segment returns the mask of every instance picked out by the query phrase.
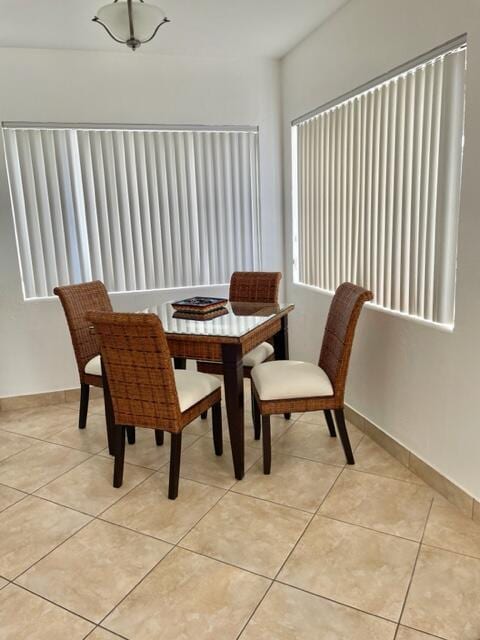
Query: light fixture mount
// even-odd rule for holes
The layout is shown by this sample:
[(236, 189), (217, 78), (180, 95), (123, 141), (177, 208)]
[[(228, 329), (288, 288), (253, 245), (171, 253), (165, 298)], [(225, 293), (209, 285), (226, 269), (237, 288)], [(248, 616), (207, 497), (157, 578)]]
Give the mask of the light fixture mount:
[(113, 40), (126, 45), (134, 51), (142, 44), (149, 42), (154, 38), (161, 26), (170, 21), (161, 9), (155, 5), (146, 3), (142, 0), (113, 0), (113, 2), (100, 8), (93, 20), (104, 28)]

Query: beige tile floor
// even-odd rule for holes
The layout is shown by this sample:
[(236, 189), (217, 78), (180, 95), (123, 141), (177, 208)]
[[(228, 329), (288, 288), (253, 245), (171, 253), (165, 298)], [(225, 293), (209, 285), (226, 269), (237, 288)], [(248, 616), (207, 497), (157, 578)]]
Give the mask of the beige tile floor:
[(259, 443), (253, 440), (250, 413), (246, 412), (246, 475), (241, 483), (234, 480), (227, 432), (223, 458), (214, 456), (208, 421), (197, 420), (185, 433), (179, 498), (168, 502), (168, 435), (164, 447), (156, 447), (152, 432), (137, 429), (137, 444), (128, 448), (124, 487), (116, 491), (111, 485), (112, 465), (106, 446), (101, 400), (94, 398), (86, 431), (76, 429), (76, 403), (0, 413), (0, 640), (82, 640), (198, 640), (211, 639), (234, 640), (480, 640), (480, 528), (356, 428), (349, 427), (358, 465), (346, 469), (340, 442), (329, 437), (321, 412), (293, 416), (290, 423), (279, 417), (274, 421), (272, 475), (263, 476)]

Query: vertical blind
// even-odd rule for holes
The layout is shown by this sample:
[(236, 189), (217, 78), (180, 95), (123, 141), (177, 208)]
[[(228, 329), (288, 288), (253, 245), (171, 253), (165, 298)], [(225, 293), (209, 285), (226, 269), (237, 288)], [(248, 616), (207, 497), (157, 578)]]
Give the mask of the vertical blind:
[(131, 291), (227, 283), (233, 270), (254, 270), (261, 267), (259, 213), (258, 134), (255, 128), (236, 130), (166, 130), (114, 129), (62, 126), (17, 126), (13, 123), (4, 127), (5, 151), (25, 299), (50, 296), (55, 285), (101, 279), (110, 291)]
[(352, 281), (374, 291), (374, 305), (441, 324), (453, 324), (457, 235), (463, 138), (465, 44), (434, 56), (368, 88), (294, 123), (294, 212), (296, 219), (296, 281), (333, 292), (342, 281)]

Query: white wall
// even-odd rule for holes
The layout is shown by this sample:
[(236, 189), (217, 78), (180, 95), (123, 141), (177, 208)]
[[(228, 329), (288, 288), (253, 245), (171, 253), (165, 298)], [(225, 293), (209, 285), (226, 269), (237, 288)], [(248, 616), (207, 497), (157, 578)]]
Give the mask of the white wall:
[[(279, 63), (264, 59), (245, 59), (239, 60), (174, 57), (159, 55), (48, 50), (0, 49), (0, 120), (75, 122), (234, 125), (260, 125), (260, 169), (264, 268), (282, 270), (281, 165), (279, 101)], [(78, 386), (78, 377), (62, 311), (57, 300), (23, 302), (3, 153), (0, 162), (0, 397), (42, 392)], [(114, 296), (114, 307), (119, 310), (141, 308), (148, 304), (188, 294), (191, 290), (171, 291), (146, 294), (125, 294)]]
[(286, 245), (288, 272), (287, 298), (298, 306), (291, 318), (291, 355), (315, 361), (318, 357), (322, 328), (331, 297), (291, 284), (290, 127), (291, 120), (383, 73), (463, 33), (468, 31), (468, 59), (464, 169), (460, 221), (455, 330), (451, 334), (370, 309), (366, 310), (360, 320), (347, 389), (347, 403), (477, 498), (480, 494), (480, 426), (478, 416), (480, 389), (480, 248), (480, 176), (480, 3), (476, 0), (353, 0), (285, 57), (282, 64), (284, 130), (286, 226)]

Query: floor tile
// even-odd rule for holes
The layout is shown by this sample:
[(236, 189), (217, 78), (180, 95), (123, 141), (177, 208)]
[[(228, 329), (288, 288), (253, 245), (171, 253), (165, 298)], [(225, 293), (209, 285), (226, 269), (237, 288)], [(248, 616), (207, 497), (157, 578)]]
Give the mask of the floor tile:
[(85, 639), (88, 640), (117, 640), (121, 637), (97, 626), (97, 628)]
[(72, 426), (77, 426), (78, 422), (78, 417), (69, 409), (63, 404), (50, 406), (36, 407), (13, 411), (2, 411), (0, 414), (0, 428), (5, 430), (34, 438), (47, 439), (67, 427)]
[(5, 459), (30, 447), (38, 442), (37, 440), (2, 430), (0, 440), (0, 461)]
[(321, 517), (315, 517), (279, 575), (279, 580), (333, 600), (394, 621), (398, 621), (418, 551), (418, 544), (410, 541)]
[(397, 633), (395, 640), (435, 640), (438, 636), (434, 636), (417, 631), (406, 627), (400, 626)]
[(284, 585), (275, 583), (270, 590), (240, 637), (240, 640), (309, 640), (316, 638), (324, 640), (393, 640), (396, 628), (395, 624)]
[(49, 443), (39, 443), (15, 455), (0, 463), (0, 482), (12, 487), (28, 492), (32, 492), (69, 470), (90, 456), (89, 454), (72, 449)]
[[(271, 440), (272, 444), (278, 441), (281, 437), (285, 435), (290, 428), (292, 428), (297, 419), (297, 414), (293, 414), (291, 418), (287, 420), (282, 416), (271, 416)], [(251, 418), (245, 425), (246, 442), (250, 446), (255, 448), (262, 449), (262, 440), (255, 440), (254, 438), (253, 423)]]
[[(292, 426), (273, 446), (273, 451), (275, 452), (297, 456), (321, 462), (343, 466), (345, 463), (345, 455), (341, 443), (339, 439), (330, 437), (327, 427), (323, 424), (314, 424), (303, 422), (300, 418)], [(362, 432), (352, 425), (348, 424), (348, 430), (353, 450), (358, 445), (363, 436)]]
[(17, 579), (20, 584), (58, 604), (95, 622), (99, 622), (149, 572), (169, 550), (170, 546), (165, 543), (96, 519)]
[(374, 441), (402, 464), (406, 466), (410, 467), (410, 453), (408, 449), (402, 445), (389, 435), (374, 424), (365, 419), (363, 426), (363, 431), (370, 439)]
[(450, 504), (446, 501), (434, 501), (427, 524), (423, 541), (426, 544), (455, 552), (473, 556), (480, 558), (480, 524), (467, 517), (456, 507)]
[(150, 475), (152, 471), (136, 466), (126, 464), (124, 468), (124, 480), (121, 488), (113, 488), (113, 459), (96, 456), (89, 459), (39, 490), (37, 495), (88, 514), (96, 516), (112, 505)]
[(175, 544), (205, 515), (224, 494), (225, 490), (181, 478), (178, 498), (173, 501), (168, 499), (168, 475), (156, 472), (153, 476), (132, 491), (104, 513), (101, 518), (109, 521), (164, 540)]
[[(235, 484), (235, 480), (231, 450), (227, 442), (222, 456), (216, 456), (213, 447), (213, 442), (208, 438), (200, 438), (190, 447), (182, 452), (182, 456), (180, 474), (182, 477), (187, 478), (222, 488), (228, 489)], [(261, 451), (245, 446), (245, 470), (247, 471), (261, 456)]]
[(15, 504), (4, 511), (0, 515), (0, 575), (12, 580), (73, 534), (91, 519), (87, 516), (38, 498), (31, 496)]
[(237, 494), (229, 493), (206, 515), (182, 541), (181, 546), (269, 577), (274, 577), (289, 554), (309, 521), (310, 515), (304, 512)]
[(277, 454), (273, 456), (271, 474), (266, 476), (263, 472), (263, 460), (258, 461), (247, 473), (244, 479), (233, 487), (234, 491), (312, 512), (315, 512), (341, 472), (341, 468), (291, 456)]
[(337, 519), (371, 528), (379, 531), (420, 541), (432, 500), (432, 493), (428, 488), (410, 483), (350, 470), (345, 470), (320, 508), (320, 513)]
[(3, 485), (0, 485), (0, 512), (25, 497), (24, 493)]
[(55, 605), (10, 583), (10, 585), (0, 591), (0, 632), (2, 640), (54, 640), (66, 638), (70, 640), (82, 640), (94, 626), (90, 623)]
[[(203, 436), (212, 433), (211, 418), (211, 413), (209, 412), (207, 419), (203, 419), (199, 417), (190, 423), (184, 430), (183, 434), (196, 435)], [(223, 416), (223, 406), (222, 408), (222, 418)]]
[[(154, 430), (148, 429), (136, 428), (136, 441), (134, 445), (126, 445), (125, 454), (125, 461), (130, 464), (140, 466), (154, 470), (158, 470), (162, 467), (169, 463), (170, 455), (170, 443), (171, 437), (169, 433), (165, 433), (163, 446), (156, 446), (155, 439)], [(200, 438), (196, 435), (183, 434), (182, 439), (182, 456), (189, 447)], [(105, 457), (112, 458), (106, 449), (100, 454)]]
[(325, 419), (325, 415), (323, 410), (319, 410), (321, 411), (316, 411), (306, 412), (299, 415), (299, 420), (305, 423), (315, 424), (322, 425), (327, 429), (327, 424)]
[(406, 626), (450, 640), (478, 640), (480, 636), (480, 560), (470, 558), (445, 551), (423, 546), (420, 553), (401, 622)]
[(74, 448), (94, 454), (99, 452), (107, 447), (106, 425), (104, 415), (94, 414), (88, 415), (88, 423), (86, 429), (79, 429), (78, 426), (70, 426), (48, 438), (50, 442)]
[(270, 584), (268, 580), (217, 561), (177, 548), (172, 551), (112, 613), (104, 622), (104, 626), (124, 636), (138, 640), (200, 640), (215, 638), (223, 640), (235, 640)]
[(0, 578), (0, 590), (4, 588), (8, 583), (8, 581), (2, 578)]
[(392, 456), (379, 445), (368, 437), (364, 437), (355, 451), (355, 469), (365, 471), (374, 474), (411, 482), (417, 484), (424, 485), (423, 481)]

